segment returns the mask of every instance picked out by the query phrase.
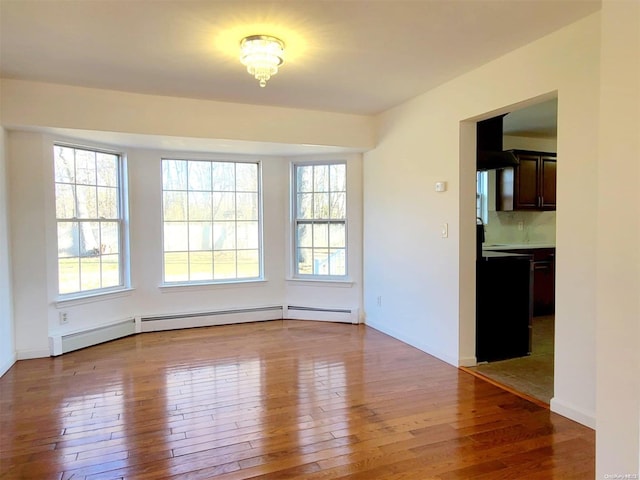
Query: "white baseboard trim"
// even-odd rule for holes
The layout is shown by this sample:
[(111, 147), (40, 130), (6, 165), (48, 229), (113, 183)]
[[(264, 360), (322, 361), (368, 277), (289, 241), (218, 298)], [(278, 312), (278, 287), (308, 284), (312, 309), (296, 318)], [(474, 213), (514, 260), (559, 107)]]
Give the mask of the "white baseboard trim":
[(445, 362), (453, 366), (458, 367), (458, 358), (449, 355), (430, 345), (419, 342), (417, 342), (415, 338), (398, 331), (386, 327), (370, 320), (366, 320), (365, 323), (368, 326), (397, 339)]
[(567, 402), (560, 400), (555, 397), (550, 400), (550, 410), (555, 413), (559, 414), (577, 422), (590, 428), (595, 429), (596, 427), (596, 417), (594, 412), (588, 412)]
[(50, 352), (49, 349), (36, 349), (32, 350), (18, 350), (16, 353), (16, 360), (25, 360), (39, 358), (45, 358), (50, 356)]
[(17, 357), (15, 351), (12, 355), (5, 359), (3, 361), (0, 365), (0, 377), (2, 377), (14, 364), (17, 360)]
[(477, 359), (474, 355), (474, 357), (460, 357), (458, 361), (458, 366), (465, 367), (472, 367), (477, 365)]

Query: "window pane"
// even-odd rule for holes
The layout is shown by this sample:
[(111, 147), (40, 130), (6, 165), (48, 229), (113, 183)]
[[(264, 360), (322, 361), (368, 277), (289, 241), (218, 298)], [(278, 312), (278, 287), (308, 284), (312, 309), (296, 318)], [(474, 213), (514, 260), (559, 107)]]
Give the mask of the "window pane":
[(214, 222), (213, 226), (214, 250), (230, 250), (236, 248), (235, 223), (233, 222)]
[(78, 184), (89, 185), (96, 185), (97, 180), (96, 165), (96, 157), (95, 152), (76, 149), (75, 161), (76, 163), (76, 181)]
[(77, 257), (71, 257), (69, 258), (60, 258), (58, 262), (58, 274), (59, 294), (66, 294), (80, 291), (80, 259)]
[(212, 197), (210, 192), (190, 192), (188, 194), (188, 200), (189, 204), (188, 217), (190, 221), (210, 221), (212, 218)]
[(235, 193), (223, 193), (215, 192), (213, 195), (213, 216), (214, 220), (229, 220), (235, 218)]
[(329, 257), (329, 275), (346, 275), (346, 268), (345, 249), (331, 249)]
[(236, 166), (236, 190), (240, 192), (257, 192), (258, 188), (258, 168), (257, 164), (238, 163)]
[(313, 247), (312, 228), (312, 224), (297, 224), (297, 243), (299, 247)]
[(325, 219), (329, 218), (329, 193), (314, 193), (314, 219)]
[(329, 275), (329, 253), (328, 249), (319, 249), (315, 248), (313, 252), (314, 252), (313, 268), (313, 274), (318, 275)]
[(197, 161), (188, 161), (188, 189), (192, 191), (211, 191), (211, 162)]
[(214, 254), (214, 276), (215, 280), (236, 278), (236, 251), (216, 251)]
[(188, 222), (165, 222), (164, 227), (164, 251), (188, 251)]
[(162, 163), (163, 190), (186, 190), (187, 186), (187, 162), (178, 160), (163, 160)]
[(330, 247), (336, 247), (343, 248), (346, 246), (345, 231), (345, 224), (330, 224), (329, 231)]
[(58, 222), (57, 234), (58, 240), (58, 257), (78, 257), (80, 253), (79, 248), (79, 226), (77, 222)]
[(189, 268), (188, 256), (187, 252), (164, 253), (164, 274), (166, 282), (180, 282), (189, 280), (188, 268)]
[(190, 280), (200, 281), (213, 279), (213, 255), (211, 251), (193, 252), (189, 254), (189, 260)]
[(98, 203), (98, 217), (108, 219), (118, 219), (118, 192), (116, 188), (106, 187), (97, 187)]
[(330, 166), (330, 190), (334, 192), (346, 192), (346, 165), (342, 164), (335, 164)]
[(259, 252), (258, 248), (253, 250), (240, 250), (237, 254), (237, 264), (238, 278), (254, 278), (259, 277), (260, 273), (259, 256)]
[(307, 194), (297, 194), (297, 218), (302, 219), (313, 219), (313, 193)]
[(164, 221), (182, 221), (187, 219), (187, 209), (188, 205), (187, 194), (186, 192), (164, 192), (163, 198), (164, 198), (163, 205)]
[(104, 255), (110, 255), (119, 253), (119, 241), (120, 237), (119, 232), (119, 223), (114, 221), (115, 222), (101, 222), (101, 253)]
[(97, 170), (97, 184), (102, 186), (117, 187), (118, 185), (118, 156), (113, 154), (99, 153), (96, 154)]
[(85, 219), (93, 219), (98, 218), (97, 207), (96, 187), (92, 186), (87, 186), (79, 185), (76, 187), (78, 206), (78, 218)]
[(70, 219), (76, 217), (75, 204), (75, 186), (67, 184), (56, 184), (55, 188), (56, 198), (56, 217), (59, 219)]
[(325, 222), (320, 224), (313, 224), (313, 244), (314, 248), (323, 247), (328, 247), (329, 243), (328, 238), (328, 226)]
[(237, 205), (237, 212), (236, 216), (237, 220), (258, 220), (258, 193), (236, 193)]
[(298, 166), (296, 169), (296, 180), (297, 192), (313, 192), (313, 166)]
[(55, 182), (70, 183), (75, 183), (75, 170), (74, 149), (66, 147), (56, 146), (54, 148), (54, 160)]
[(87, 257), (98, 256), (100, 253), (100, 222), (79, 222), (80, 254), (83, 257)]
[(235, 169), (233, 163), (223, 162), (212, 162), (212, 191), (233, 191), (235, 188)]
[(213, 226), (212, 222), (191, 222), (189, 225), (189, 251), (197, 251), (212, 250), (212, 234)]
[(327, 218), (338, 219), (342, 219), (346, 218), (346, 193), (330, 193), (330, 209), (329, 214), (331, 215)]
[(313, 267), (312, 269), (313, 261), (313, 250), (310, 248), (298, 248), (297, 251), (297, 272), (300, 274), (313, 274)]
[(82, 257), (80, 260), (80, 267), (81, 289), (83, 291), (88, 290), (92, 290), (101, 288), (101, 281), (100, 260), (99, 256), (95, 256), (91, 257)]
[(237, 249), (258, 249), (259, 245), (259, 226), (257, 221), (253, 222), (238, 222), (236, 227), (237, 229)]
[(118, 255), (102, 255), (102, 288), (106, 288), (113, 287), (120, 285), (119, 259)]
[(329, 189), (329, 165), (315, 165), (314, 168), (314, 192), (327, 192)]

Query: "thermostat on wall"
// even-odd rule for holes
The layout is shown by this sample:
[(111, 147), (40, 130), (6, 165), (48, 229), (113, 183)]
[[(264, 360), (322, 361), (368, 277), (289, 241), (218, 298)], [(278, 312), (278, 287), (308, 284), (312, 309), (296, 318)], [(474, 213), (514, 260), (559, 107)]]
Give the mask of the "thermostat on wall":
[(435, 183), (435, 191), (438, 192), (445, 192), (447, 188), (447, 186), (446, 182), (442, 181), (439, 181)]

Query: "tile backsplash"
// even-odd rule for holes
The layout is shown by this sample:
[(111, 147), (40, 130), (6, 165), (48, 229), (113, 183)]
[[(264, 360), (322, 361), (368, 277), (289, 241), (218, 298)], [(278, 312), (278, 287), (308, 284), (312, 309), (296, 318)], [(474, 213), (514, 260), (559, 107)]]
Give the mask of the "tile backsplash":
[[(485, 243), (490, 244), (555, 244), (556, 216), (556, 211), (550, 211), (539, 212), (519, 211), (507, 212), (497, 211), (489, 211), (488, 222), (485, 226)], [(520, 222), (522, 222), (522, 230), (519, 229)]]

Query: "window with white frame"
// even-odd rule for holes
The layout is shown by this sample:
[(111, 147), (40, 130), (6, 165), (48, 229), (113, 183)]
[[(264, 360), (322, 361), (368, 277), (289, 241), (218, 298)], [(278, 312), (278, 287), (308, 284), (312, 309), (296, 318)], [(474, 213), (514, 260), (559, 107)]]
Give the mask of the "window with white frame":
[(294, 189), (293, 204), (294, 242), (294, 275), (300, 277), (314, 276), (321, 277), (343, 277), (347, 275), (347, 256), (346, 239), (347, 235), (346, 208), (346, 163), (342, 162), (333, 163), (295, 164), (293, 175)]
[(261, 257), (261, 222), (259, 164), (242, 162), (162, 159), (163, 212), (163, 272), (164, 283), (204, 283), (262, 278)]
[(58, 291), (60, 295), (73, 295), (111, 290), (123, 287), (125, 282), (123, 249), (124, 243), (123, 162), (120, 154), (82, 147), (63, 145), (54, 145), (55, 202), (57, 226), (58, 272)]

